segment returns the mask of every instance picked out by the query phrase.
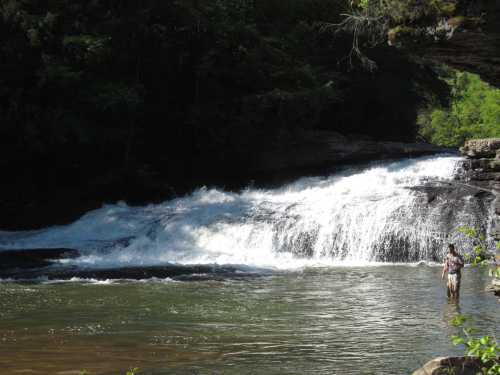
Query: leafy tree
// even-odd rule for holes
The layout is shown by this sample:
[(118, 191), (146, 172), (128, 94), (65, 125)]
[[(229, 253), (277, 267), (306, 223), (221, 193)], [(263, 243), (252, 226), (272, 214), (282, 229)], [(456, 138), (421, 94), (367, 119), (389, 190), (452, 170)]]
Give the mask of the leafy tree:
[[(446, 92), (435, 74), (396, 50), (380, 45), (365, 51), (379, 63), (378, 72), (367, 72), (345, 63), (353, 40), (345, 33), (326, 34), (321, 26), (326, 22), (338, 23), (351, 3), (346, 0), (184, 0), (148, 0), (123, 2), (104, 0), (4, 0), (0, 4), (0, 133), (4, 145), (0, 150), (0, 164), (8, 182), (0, 187), (8, 202), (0, 202), (9, 226), (14, 213), (28, 211), (18, 208), (60, 198), (59, 190), (82, 191), (94, 202), (129, 198), (129, 193), (140, 196), (134, 201), (150, 201), (149, 192), (142, 193), (145, 171), (164, 185), (179, 186), (180, 193), (217, 175), (219, 183), (248, 177), (248, 169), (254, 167), (259, 155), (289, 150), (310, 130), (325, 130), (348, 134), (360, 134), (381, 140), (414, 141), (416, 134), (416, 108), (426, 101), (430, 92), (440, 96)], [(495, 113), (484, 112), (484, 118), (491, 118)]]
[(451, 87), (451, 105), (447, 108), (437, 108), (430, 111), (430, 115), (426, 118), (422, 115), (421, 133), (425, 138), (436, 144), (451, 147), (461, 146), (465, 140), (477, 138), (500, 137), (500, 90), (491, 87), (485, 83), (476, 75), (466, 73), (456, 72), (448, 80)]

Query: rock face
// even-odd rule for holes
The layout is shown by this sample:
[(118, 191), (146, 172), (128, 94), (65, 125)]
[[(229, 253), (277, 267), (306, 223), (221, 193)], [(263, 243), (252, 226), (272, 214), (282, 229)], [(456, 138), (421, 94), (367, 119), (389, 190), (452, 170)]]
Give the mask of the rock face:
[(493, 138), (489, 139), (468, 140), (465, 145), (460, 150), (462, 154), (469, 158), (464, 167), (466, 170), (465, 178), (467, 183), (487, 190), (496, 195), (495, 204), (495, 214), (493, 229), (491, 233), (496, 240), (500, 240), (500, 138)]
[(463, 19), (475, 19), (479, 21), (472, 27), (465, 24), (452, 24), (453, 19), (447, 20), (454, 31), (452, 36), (448, 41), (428, 45), (419, 50), (415, 51), (435, 62), (448, 65), (459, 70), (479, 74), (483, 80), (496, 87), (500, 87), (500, 1), (486, 0), (461, 0), (463, 11)]
[(362, 162), (385, 159), (423, 156), (439, 153), (452, 152), (453, 150), (425, 143), (383, 142), (375, 141), (361, 137), (345, 136), (335, 132), (327, 131), (307, 131), (300, 135), (300, 143), (292, 143), (285, 145), (279, 150), (271, 150), (261, 155), (256, 161), (254, 171), (262, 173), (275, 173), (281, 171), (328, 166), (341, 164)]
[[(500, 138), (493, 138), (489, 139), (468, 140), (465, 145), (460, 150), (463, 155), (469, 157), (465, 165), (466, 172), (465, 176), (467, 184), (476, 186), (489, 191), (495, 195), (493, 220), (492, 227), (490, 234), (495, 240), (500, 241)], [(494, 279), (493, 284), (487, 289), (493, 292), (498, 296), (500, 295), (500, 284), (498, 279)], [(500, 255), (497, 253), (496, 261), (498, 266), (500, 266)]]
[(466, 156), (474, 159), (483, 158), (496, 158), (493, 160), (486, 160), (487, 162), (500, 163), (500, 138), (491, 138), (487, 139), (479, 139), (466, 141), (465, 145), (459, 150)]

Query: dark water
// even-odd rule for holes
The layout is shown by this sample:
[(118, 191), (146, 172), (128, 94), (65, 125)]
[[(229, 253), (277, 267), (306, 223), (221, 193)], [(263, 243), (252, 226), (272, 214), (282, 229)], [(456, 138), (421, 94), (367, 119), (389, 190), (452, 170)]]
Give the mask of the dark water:
[(483, 291), (488, 280), (487, 272), (469, 269), (464, 272), (462, 297), (459, 306), (447, 303), (439, 267), (419, 266), (381, 266), (377, 267), (308, 269), (301, 272), (281, 273), (238, 280), (186, 282), (161, 282), (94, 284), (77, 282), (48, 284), (40, 283), (0, 283), (0, 367), (2, 374), (76, 374), (85, 368), (91, 374), (120, 374), (130, 367), (139, 367), (142, 374), (407, 374), (429, 360), (439, 355), (459, 354), (460, 350), (450, 344), (449, 336), (456, 331), (448, 321), (458, 313), (473, 315), (481, 332), (500, 335), (500, 309), (496, 299)]

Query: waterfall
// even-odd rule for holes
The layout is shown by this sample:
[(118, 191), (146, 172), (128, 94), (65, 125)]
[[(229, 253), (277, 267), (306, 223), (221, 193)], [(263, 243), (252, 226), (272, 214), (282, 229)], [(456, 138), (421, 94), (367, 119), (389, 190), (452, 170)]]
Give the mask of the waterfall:
[(106, 206), (88, 213), (72, 224), (35, 231), (17, 232), (0, 232), (0, 249), (68, 247), (80, 250), (82, 257), (67, 261), (81, 266), (96, 267), (146, 266), (165, 264), (227, 264), (282, 268), (337, 264), (360, 265), (376, 262), (401, 262), (440, 261), (447, 242), (454, 242), (462, 246), (468, 246), (455, 230), (462, 225), (487, 227), (490, 207), (486, 201), (467, 195), (453, 201), (439, 195), (431, 201), (420, 188), (430, 184), (451, 184), (462, 158), (447, 155), (379, 163), (350, 169), (328, 176), (303, 178), (279, 188), (269, 189), (248, 188), (240, 192), (229, 192), (217, 189), (200, 188), (188, 196), (145, 207), (130, 207), (123, 203)]

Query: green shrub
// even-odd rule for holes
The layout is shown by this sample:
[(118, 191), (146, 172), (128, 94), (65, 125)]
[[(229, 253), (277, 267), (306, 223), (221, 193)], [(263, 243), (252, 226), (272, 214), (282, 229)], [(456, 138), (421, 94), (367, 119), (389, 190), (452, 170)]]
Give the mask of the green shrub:
[(474, 335), (476, 331), (474, 327), (470, 323), (470, 318), (461, 315), (457, 315), (451, 322), (455, 327), (460, 328), (460, 333), (451, 337), (453, 344), (457, 346), (462, 345), (465, 351), (465, 355), (469, 357), (478, 358), (482, 364), (481, 369), (481, 374), (486, 375), (500, 375), (500, 362), (498, 358), (500, 354), (500, 347), (496, 338), (487, 335), (478, 337)]

